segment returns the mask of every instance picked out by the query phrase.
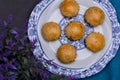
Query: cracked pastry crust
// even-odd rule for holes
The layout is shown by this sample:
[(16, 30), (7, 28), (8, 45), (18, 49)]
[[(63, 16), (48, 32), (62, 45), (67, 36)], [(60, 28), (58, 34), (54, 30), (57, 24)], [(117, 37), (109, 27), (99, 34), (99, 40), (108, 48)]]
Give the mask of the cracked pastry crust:
[(95, 27), (102, 24), (104, 20), (105, 16), (104, 12), (103, 11), (103, 10), (98, 7), (93, 6), (93, 7), (88, 8), (85, 13), (84, 18), (85, 16), (85, 21), (92, 26)]
[(91, 33), (87, 36), (87, 37), (85, 41), (86, 43), (86, 47), (90, 50), (94, 52), (97, 52), (104, 48), (105, 44), (105, 38), (104, 37), (101, 33), (97, 32), (93, 32)]
[(76, 55), (76, 51), (75, 47), (69, 44), (64, 44), (60, 46), (57, 51), (57, 57), (61, 62), (66, 64), (71, 63), (74, 61), (75, 61), (76, 56), (77, 54)]
[(43, 38), (47, 41), (52, 41), (57, 40), (60, 36), (61, 32), (60, 28), (58, 24), (54, 22), (48, 22), (44, 24), (41, 30), (43, 31), (41, 31), (42, 33)]
[(80, 8), (78, 3), (74, 0), (64, 0), (60, 5), (60, 10), (62, 15), (69, 18), (72, 17), (76, 16), (78, 13)]
[(65, 34), (69, 39), (73, 40), (77, 40), (81, 39), (84, 35), (85, 33), (85, 29), (84, 25), (80, 22), (77, 22), (73, 21), (69, 23), (65, 28)]

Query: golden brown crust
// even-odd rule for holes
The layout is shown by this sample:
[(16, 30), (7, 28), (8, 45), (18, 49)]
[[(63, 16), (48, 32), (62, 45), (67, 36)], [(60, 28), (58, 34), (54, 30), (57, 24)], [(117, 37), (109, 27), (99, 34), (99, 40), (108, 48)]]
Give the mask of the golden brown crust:
[(71, 18), (69, 17), (73, 17), (76, 16), (78, 13), (80, 8), (78, 3), (74, 0), (64, 0), (60, 5), (60, 10), (63, 16), (67, 17)]
[(70, 63), (74, 61), (75, 61), (76, 55), (76, 51), (75, 47), (69, 44), (64, 44), (58, 48), (57, 53), (57, 58), (63, 63), (67, 63), (65, 64)]
[(57, 40), (60, 36), (61, 32), (60, 28), (58, 24), (54, 22), (47, 22), (49, 23), (45, 23), (42, 28), (42, 35), (44, 39), (48, 41), (52, 41)]
[(85, 28), (83, 24), (81, 22), (77, 22), (73, 21), (74, 22), (70, 22), (65, 28), (65, 34), (69, 39), (74, 40), (78, 40), (82, 38), (85, 32)]
[(84, 16), (87, 23), (88, 23), (92, 26), (95, 27), (103, 23), (105, 16), (104, 12), (102, 11), (103, 10), (97, 7), (93, 6), (93, 7), (88, 8), (86, 11)]
[(100, 50), (104, 48), (105, 44), (105, 39), (103, 35), (101, 33), (97, 32), (93, 32), (91, 33), (87, 36), (87, 37), (85, 41), (86, 43), (87, 48), (94, 52), (100, 51)]

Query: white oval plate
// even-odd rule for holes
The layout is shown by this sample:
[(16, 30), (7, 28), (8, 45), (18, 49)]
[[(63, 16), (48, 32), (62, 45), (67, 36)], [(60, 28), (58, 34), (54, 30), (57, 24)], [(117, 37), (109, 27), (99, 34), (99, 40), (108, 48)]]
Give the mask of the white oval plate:
[[(77, 16), (70, 19), (66, 18), (63, 17), (60, 12), (59, 7), (60, 3), (64, 0), (44, 0), (37, 4), (36, 6), (33, 10), (29, 19), (28, 30), (28, 35), (30, 40), (35, 43), (35, 48), (33, 52), (36, 57), (37, 58), (38, 58), (49, 71), (55, 74), (62, 74), (68, 76), (72, 76), (76, 78), (82, 78), (93, 75), (101, 71), (111, 59), (115, 56), (119, 46), (120, 40), (120, 26), (117, 20), (116, 14), (115, 10), (111, 4), (108, 0), (75, 0), (79, 3), (80, 7), (80, 10), (78, 15)], [(97, 27), (93, 28), (88, 25), (84, 20), (84, 14), (87, 8), (91, 7), (92, 6), (97, 6), (101, 8), (104, 11), (105, 15), (105, 19), (103, 24)], [(82, 22), (85, 26), (86, 30), (84, 37), (80, 40), (76, 41), (71, 41), (67, 38), (65, 37), (64, 32), (64, 28), (67, 24), (68, 23), (73, 20)], [(89, 33), (93, 32), (95, 32), (93, 31), (102, 33), (105, 37), (106, 44), (105, 45), (104, 49), (96, 53), (94, 53), (90, 51), (85, 47), (84, 40)], [(66, 44), (64, 43), (68, 43), (76, 47), (77, 51), (77, 57), (75, 61), (73, 63), (69, 64), (64, 64), (59, 61), (56, 56), (56, 52), (58, 48), (62, 44)], [(56, 41), (52, 42), (48, 42), (43, 39), (41, 33), (41, 29), (43, 24), (50, 21), (53, 21), (58, 23), (60, 25), (62, 33), (61, 32), (61, 37)]]

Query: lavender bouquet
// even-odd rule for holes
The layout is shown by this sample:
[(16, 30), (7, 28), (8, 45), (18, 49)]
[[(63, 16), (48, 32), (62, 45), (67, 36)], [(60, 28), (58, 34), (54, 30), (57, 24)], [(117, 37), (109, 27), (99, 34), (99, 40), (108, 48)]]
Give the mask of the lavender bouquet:
[(1, 38), (0, 43), (0, 80), (41, 80), (39, 79), (46, 80), (72, 80), (72, 78), (70, 77), (66, 77), (62, 75), (56, 75), (51, 73), (45, 69), (41, 62), (36, 59), (32, 53), (32, 52), (34, 48), (34, 43), (32, 43), (28, 40), (27, 31), (27, 26), (28, 20), (23, 24), (24, 29), (22, 29), (22, 33), (16, 29), (9, 25), (13, 22), (13, 16), (11, 15), (9, 15), (7, 20), (0, 20), (0, 40)]

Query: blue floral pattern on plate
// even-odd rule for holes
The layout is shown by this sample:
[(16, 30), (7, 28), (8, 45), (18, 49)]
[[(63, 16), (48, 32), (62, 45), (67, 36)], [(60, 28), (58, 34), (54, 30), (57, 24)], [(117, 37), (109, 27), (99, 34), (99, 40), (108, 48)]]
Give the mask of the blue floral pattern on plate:
[[(68, 76), (74, 76), (76, 78), (82, 78), (90, 76), (95, 74), (101, 71), (113, 57), (115, 57), (117, 51), (119, 47), (120, 39), (120, 31), (119, 33), (120, 28), (120, 24), (118, 22), (115, 9), (114, 8), (108, 0), (94, 0), (94, 2), (99, 4), (103, 7), (106, 12), (108, 17), (109, 17), (112, 27), (112, 42), (109, 48), (106, 52), (104, 56), (97, 62), (91, 66), (90, 67), (80, 68), (73, 69), (69, 68), (67, 68), (60, 66), (47, 58), (43, 50), (42, 51), (41, 43), (40, 45), (39, 40), (37, 34), (37, 28), (38, 20), (40, 16), (41, 15), (43, 10), (50, 4), (54, 1), (56, 0), (44, 0), (40, 2), (33, 10), (29, 19), (28, 28), (28, 33), (29, 39), (33, 42), (35, 42), (35, 48), (33, 52), (36, 57), (37, 58), (41, 61), (46, 68), (47, 69), (51, 72), (55, 74), (62, 74)], [(62, 25), (61, 22), (60, 25)], [(80, 16), (79, 14), (78, 16)], [(80, 49), (79, 47), (78, 49)]]
[[(76, 15), (78, 16), (72, 18), (72, 19), (67, 18), (63, 18), (60, 22), (59, 24), (61, 28), (62, 31), (60, 39), (59, 39), (62, 44), (68, 43), (74, 46), (74, 48), (75, 46), (77, 50), (80, 50), (85, 48), (84, 39), (85, 41), (86, 36), (90, 33), (94, 31), (94, 28), (93, 28), (87, 24), (84, 20), (84, 15), (80, 14)], [(70, 21), (75, 21), (82, 22), (85, 27), (85, 34), (82, 39), (75, 41), (73, 41), (69, 39), (65, 36), (64, 29), (68, 23), (72, 22)]]

